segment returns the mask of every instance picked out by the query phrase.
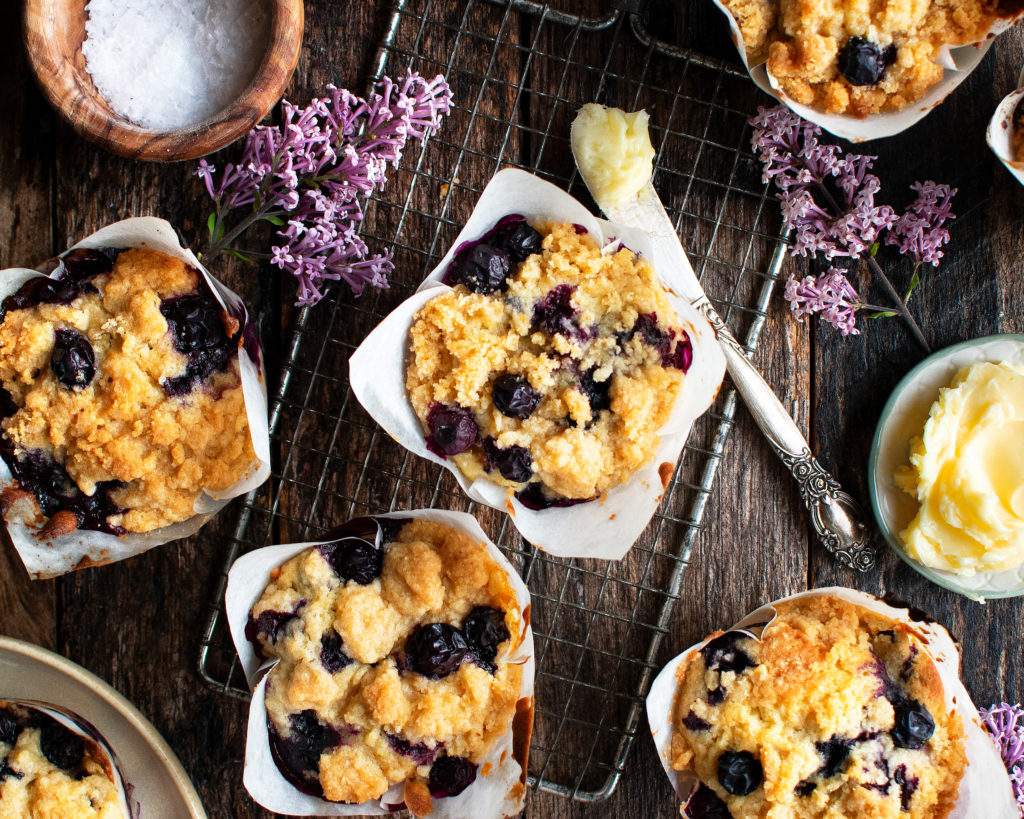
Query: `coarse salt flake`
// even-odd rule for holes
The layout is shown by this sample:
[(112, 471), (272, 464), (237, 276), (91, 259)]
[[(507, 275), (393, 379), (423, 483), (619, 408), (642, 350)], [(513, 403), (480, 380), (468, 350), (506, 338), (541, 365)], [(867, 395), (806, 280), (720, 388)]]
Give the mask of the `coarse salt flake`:
[(87, 3), (86, 37), (82, 47), (87, 69), (98, 91), (118, 114), (145, 128), (160, 131), (176, 129), (199, 123), (217, 114), (238, 97), (255, 76), (268, 41), (271, 0), (92, 0)]

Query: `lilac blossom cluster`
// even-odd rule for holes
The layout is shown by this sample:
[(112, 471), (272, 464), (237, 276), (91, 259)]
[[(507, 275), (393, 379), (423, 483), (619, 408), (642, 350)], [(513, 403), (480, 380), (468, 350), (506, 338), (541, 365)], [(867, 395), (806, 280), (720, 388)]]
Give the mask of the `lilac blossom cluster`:
[[(358, 297), (366, 287), (386, 288), (393, 265), (390, 251), (372, 254), (358, 233), (365, 198), (385, 185), (387, 168), (397, 166), (409, 139), (423, 141), (438, 128), (451, 103), (451, 90), (440, 75), (429, 81), (410, 71), (399, 81), (384, 77), (366, 99), (328, 84), (326, 97), (313, 99), (304, 109), (283, 101), (280, 126), (257, 126), (248, 134), (239, 162), (226, 164), (217, 181), (215, 167), (202, 159), (196, 172), (216, 206), (208, 224), (212, 238), (207, 258), (223, 251), (241, 255), (231, 244), (251, 225), (264, 219), (278, 226), (279, 243), (271, 247), (271, 263), (297, 278), (297, 306), (316, 304), (323, 296), (326, 283), (343, 279)], [(249, 212), (229, 230), (224, 222), (228, 211), (245, 208)]]
[(986, 709), (980, 709), (983, 725), (992, 736), (999, 750), (1003, 762), (1010, 776), (1014, 794), (1024, 817), (1024, 709), (1019, 705), (1010, 705), (1005, 702)]
[(856, 327), (855, 311), (860, 306), (858, 294), (841, 270), (831, 267), (826, 274), (816, 277), (808, 276), (801, 280), (794, 277), (787, 281), (784, 296), (789, 303), (794, 316), (799, 319), (806, 315), (820, 313), (823, 319), (841, 332), (843, 336), (860, 334)]
[[(840, 153), (838, 146), (821, 142), (822, 130), (781, 105), (771, 109), (762, 108), (750, 122), (753, 128), (752, 147), (763, 165), (763, 182), (775, 184), (785, 227), (793, 232), (792, 254), (802, 256), (822, 254), (829, 260), (839, 257), (864, 258), (875, 273), (886, 278), (874, 258), (882, 239), (915, 260), (914, 285), (918, 281), (917, 268), (923, 263), (937, 265), (950, 234), (942, 225), (954, 217), (949, 206), (956, 189), (929, 181), (911, 186), (918, 196), (903, 215), (898, 215), (892, 207), (874, 202), (882, 183), (871, 171), (876, 156)], [(790, 281), (784, 293), (796, 318), (818, 313), (844, 335), (855, 334), (855, 311), (866, 306), (841, 270), (832, 266), (826, 274)], [(899, 309), (908, 317), (904, 297)]]

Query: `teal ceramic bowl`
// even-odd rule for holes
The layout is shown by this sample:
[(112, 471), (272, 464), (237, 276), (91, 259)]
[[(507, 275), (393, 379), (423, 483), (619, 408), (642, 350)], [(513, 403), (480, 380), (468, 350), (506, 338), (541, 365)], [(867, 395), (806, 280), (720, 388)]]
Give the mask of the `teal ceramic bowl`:
[(874, 517), (887, 542), (900, 558), (925, 577), (938, 585), (977, 600), (1024, 595), (1024, 566), (996, 572), (978, 572), (973, 575), (963, 575), (926, 566), (906, 553), (899, 534), (912, 521), (918, 510), (917, 500), (897, 487), (893, 476), (898, 466), (909, 464), (909, 445), (912, 438), (921, 435), (931, 407), (938, 398), (940, 389), (947, 386), (959, 370), (971, 364), (984, 361), (1011, 361), (1024, 365), (1024, 335), (1003, 334), (984, 337), (961, 343), (932, 354), (913, 369), (899, 382), (886, 403), (878, 423), (870, 451), (868, 473), (869, 492)]

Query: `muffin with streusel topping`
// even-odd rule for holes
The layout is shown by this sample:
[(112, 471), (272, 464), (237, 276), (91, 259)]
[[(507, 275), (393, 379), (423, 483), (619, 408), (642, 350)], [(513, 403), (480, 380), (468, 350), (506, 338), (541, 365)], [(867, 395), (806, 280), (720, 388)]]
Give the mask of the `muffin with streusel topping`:
[(23, 819), (27, 817), (45, 817), (49, 819), (122, 819), (126, 816), (110, 760), (96, 743), (74, 732), (43, 711), (16, 703), (0, 702), (0, 819)]
[(527, 508), (538, 509), (588, 501), (627, 481), (654, 453), (692, 360), (692, 345), (650, 263), (622, 245), (603, 248), (580, 225), (552, 223), (528, 224), (522, 216), (507, 216), (481, 238), (460, 247), (443, 275), (452, 289), (427, 302), (415, 316), (410, 330), (406, 390), (432, 452), (452, 459), (469, 481), (482, 477), (509, 488)]
[(874, 819), (943, 819), (953, 810), (966, 764), (963, 724), (947, 701), (939, 674), (925, 646), (908, 625), (832, 596), (810, 596), (775, 604), (776, 616), (758, 640), (740, 629), (714, 635), (681, 667), (673, 721), (672, 767), (695, 772), (702, 784), (685, 808), (691, 819), (729, 816), (740, 819), (779, 815), (811, 819), (840, 816)]
[(274, 571), (271, 581), (250, 611), (246, 635), (263, 657), (278, 660), (270, 672), (265, 697), (271, 753), (282, 775), (298, 789), (331, 801), (357, 803), (378, 800), (396, 784), (404, 783), (404, 803), (419, 816), (430, 812), (432, 801), (459, 794), (473, 783), (489, 750), (511, 725), (523, 682), (522, 666), (508, 659), (523, 640), (526, 625), (507, 572), (489, 553), (485, 545), (457, 529), (434, 520), (363, 518), (348, 523), (331, 540), (302, 551)]
[(32, 278), (3, 301), (0, 329), (0, 453), (17, 483), (0, 497), (5, 513), (29, 501), (27, 519), (46, 518), (39, 535), (52, 538), (82, 528), (117, 534), (147, 532), (193, 517), (201, 490), (220, 491), (238, 482), (255, 462), (238, 363), (240, 322), (222, 307), (200, 272), (176, 257), (148, 248), (75, 249), (64, 255), (55, 276)]
[(1000, 0), (768, 0), (722, 0), (737, 22), (750, 65), (764, 64), (783, 92), (795, 102), (833, 113), (845, 113), (860, 117), (880, 112), (898, 110), (921, 98), (944, 77), (938, 58), (943, 47), (964, 45), (984, 39), (998, 19), (1011, 15), (1010, 4)]

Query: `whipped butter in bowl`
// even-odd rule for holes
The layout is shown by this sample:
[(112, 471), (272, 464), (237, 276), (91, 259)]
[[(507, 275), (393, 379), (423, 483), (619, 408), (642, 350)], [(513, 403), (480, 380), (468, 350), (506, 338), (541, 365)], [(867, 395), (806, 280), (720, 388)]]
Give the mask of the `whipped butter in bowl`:
[(962, 343), (934, 354), (911, 371), (894, 390), (882, 413), (871, 449), (869, 472), (872, 505), (879, 527), (894, 550), (916, 570), (938, 584), (976, 599), (1024, 594), (1024, 335), (997, 335)]

